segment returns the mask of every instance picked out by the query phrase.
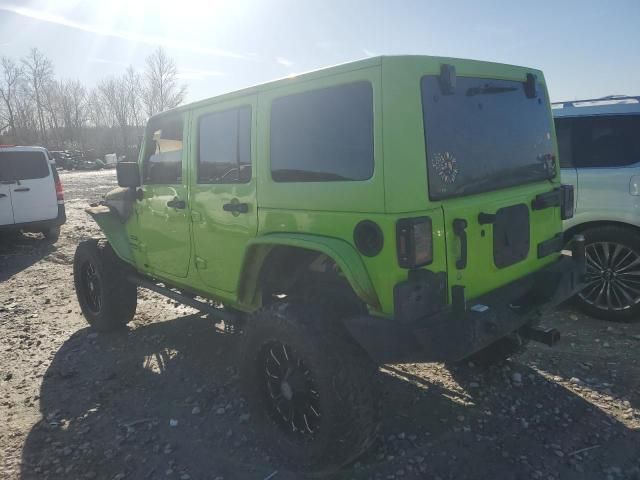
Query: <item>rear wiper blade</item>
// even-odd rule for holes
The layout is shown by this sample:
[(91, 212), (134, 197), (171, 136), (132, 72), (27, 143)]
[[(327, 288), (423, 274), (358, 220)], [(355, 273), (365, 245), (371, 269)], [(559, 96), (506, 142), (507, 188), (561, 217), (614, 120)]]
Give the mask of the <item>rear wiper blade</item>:
[(473, 87), (468, 89), (466, 93), (467, 96), (471, 96), (487, 94), (497, 94), (519, 90), (515, 87), (503, 87), (493, 86), (488, 84), (482, 87)]

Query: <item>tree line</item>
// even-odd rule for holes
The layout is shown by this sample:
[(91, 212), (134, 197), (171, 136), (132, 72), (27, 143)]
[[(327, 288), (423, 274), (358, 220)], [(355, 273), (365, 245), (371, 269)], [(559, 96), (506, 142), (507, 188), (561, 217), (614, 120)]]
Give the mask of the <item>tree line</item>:
[(186, 86), (179, 83), (178, 72), (175, 62), (161, 46), (146, 58), (144, 70), (140, 72), (129, 66), (123, 74), (102, 79), (95, 87), (89, 88), (77, 80), (56, 78), (54, 65), (39, 49), (34, 48), (23, 58), (0, 57), (0, 142), (21, 145), (40, 145), (52, 150), (80, 150), (96, 157), (102, 157), (107, 153), (116, 153), (120, 155), (135, 156), (139, 137), (142, 133), (147, 119), (155, 114), (180, 105), (186, 97)]

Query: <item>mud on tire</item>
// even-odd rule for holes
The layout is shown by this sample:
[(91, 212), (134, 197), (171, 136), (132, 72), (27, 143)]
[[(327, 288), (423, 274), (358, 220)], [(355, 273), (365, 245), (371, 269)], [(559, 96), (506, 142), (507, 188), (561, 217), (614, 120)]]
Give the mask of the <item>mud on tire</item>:
[(241, 347), (241, 382), (253, 415), (267, 446), (279, 457), (296, 468), (315, 473), (327, 473), (353, 460), (367, 449), (376, 438), (379, 421), (379, 396), (377, 392), (377, 368), (369, 359), (326, 315), (320, 307), (279, 302), (258, 311), (247, 323)]
[(135, 314), (137, 303), (137, 287), (126, 279), (125, 272), (125, 265), (115, 254), (107, 241), (89, 240), (80, 243), (75, 252), (73, 268), (75, 289), (82, 312), (90, 325), (98, 331), (107, 332), (123, 327), (132, 319)]

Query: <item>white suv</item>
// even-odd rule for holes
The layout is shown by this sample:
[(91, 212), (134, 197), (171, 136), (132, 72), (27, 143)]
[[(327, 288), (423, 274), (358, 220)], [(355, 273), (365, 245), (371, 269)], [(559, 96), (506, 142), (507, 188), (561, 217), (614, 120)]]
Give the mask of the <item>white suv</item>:
[(43, 233), (47, 239), (54, 241), (58, 238), (61, 226), (66, 220), (63, 191), (62, 185), (55, 167), (55, 162), (51, 160), (46, 149), (40, 147), (0, 146), (0, 231), (14, 231), (19, 230)]
[(586, 236), (587, 286), (578, 296), (578, 303), (587, 313), (604, 319), (629, 321), (640, 317), (640, 97), (612, 96), (604, 98), (557, 103), (553, 105), (562, 176), (562, 183), (575, 185), (575, 212), (573, 218), (565, 222), (565, 229), (568, 239), (578, 232)]

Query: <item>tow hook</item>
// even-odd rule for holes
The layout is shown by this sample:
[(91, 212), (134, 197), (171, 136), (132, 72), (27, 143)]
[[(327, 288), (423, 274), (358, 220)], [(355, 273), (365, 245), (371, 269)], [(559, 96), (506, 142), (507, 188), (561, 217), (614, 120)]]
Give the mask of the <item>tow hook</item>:
[(530, 340), (545, 344), (551, 347), (555, 345), (560, 339), (560, 333), (557, 329), (553, 328), (545, 328), (537, 327), (527, 326), (522, 329), (521, 334), (525, 337), (530, 339)]

